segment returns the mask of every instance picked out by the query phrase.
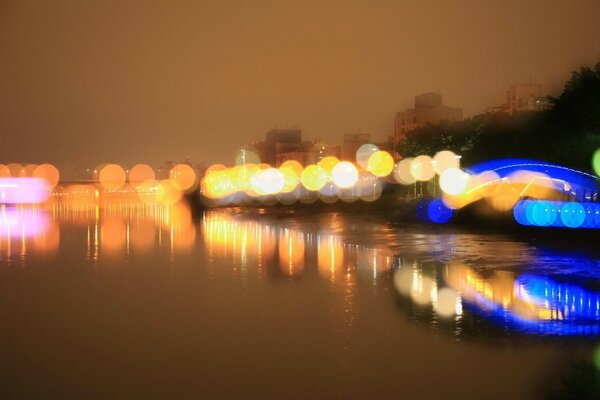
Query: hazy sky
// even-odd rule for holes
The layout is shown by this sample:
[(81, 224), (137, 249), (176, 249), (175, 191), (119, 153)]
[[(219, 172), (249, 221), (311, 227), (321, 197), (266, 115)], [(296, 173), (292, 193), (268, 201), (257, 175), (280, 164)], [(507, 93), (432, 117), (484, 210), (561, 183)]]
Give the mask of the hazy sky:
[(58, 162), (68, 159), (81, 165), (92, 165), (106, 160), (130, 166), (138, 162), (161, 163), (164, 159), (232, 162), (236, 147), (262, 137), (272, 127), (300, 126), (305, 138), (339, 142), (343, 133), (368, 132), (378, 141), (392, 133), (394, 113), (412, 106), (415, 94), (440, 90), (447, 105), (463, 107), (467, 117), (504, 102), (505, 90), (514, 82), (540, 82), (549, 94), (557, 94), (572, 71), (582, 65), (592, 65), (600, 56), (600, 1), (504, 1), (286, 1), (216, 1), (0, 0), (0, 162)]

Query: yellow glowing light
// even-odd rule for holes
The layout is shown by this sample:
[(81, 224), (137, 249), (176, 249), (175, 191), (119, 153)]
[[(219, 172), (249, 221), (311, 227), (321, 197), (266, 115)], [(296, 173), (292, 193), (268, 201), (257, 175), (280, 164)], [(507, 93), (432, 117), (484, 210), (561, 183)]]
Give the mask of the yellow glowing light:
[(384, 151), (377, 151), (372, 153), (368, 159), (367, 170), (374, 175), (379, 177), (383, 177), (389, 175), (392, 171), (394, 167), (394, 161), (392, 157), (388, 152)]
[(289, 165), (279, 167), (279, 171), (283, 174), (284, 178), (284, 185), (280, 192), (283, 193), (288, 193), (292, 191), (297, 187), (300, 182), (299, 175), (293, 167)]
[(186, 191), (190, 189), (195, 185), (196, 181), (196, 174), (193, 169), (189, 165), (185, 164), (179, 164), (171, 169), (169, 177), (173, 185), (179, 190)]
[(214, 170), (209, 173), (207, 173), (201, 183), (202, 188), (202, 192), (206, 197), (213, 198), (222, 198), (232, 193), (233, 189), (233, 184), (231, 180), (231, 175), (229, 171), (225, 169), (221, 170)]
[(434, 177), (435, 173), (431, 157), (422, 155), (413, 159), (411, 163), (411, 172), (414, 178), (419, 181), (428, 181)]
[(137, 189), (138, 196), (141, 201), (146, 204), (155, 204), (160, 203), (163, 199), (165, 195), (165, 189), (163, 185), (159, 182), (153, 179), (149, 179), (140, 184)]
[(182, 191), (175, 185), (171, 179), (167, 179), (169, 180), (164, 180), (160, 182), (161, 187), (164, 194), (160, 202), (165, 205), (172, 205), (180, 201), (183, 196)]
[(436, 153), (433, 159), (433, 164), (435, 172), (440, 175), (446, 170), (450, 168), (459, 168), (460, 164), (460, 159), (454, 152), (447, 150)]
[(464, 192), (467, 186), (468, 180), (468, 175), (459, 169), (454, 167), (452, 167), (447, 169), (441, 174), (440, 179), (440, 187), (444, 193), (452, 195), (458, 195)]
[(368, 161), (371, 155), (380, 150), (377, 146), (373, 144), (365, 144), (360, 146), (356, 153), (356, 160), (359, 165), (364, 169), (368, 169)]
[(307, 189), (313, 191), (317, 191), (321, 189), (326, 184), (328, 179), (327, 172), (321, 167), (315, 164), (311, 164), (304, 169), (301, 175), (300, 179), (303, 186)]
[(214, 171), (218, 171), (226, 169), (226, 166), (222, 164), (213, 164), (206, 169), (205, 174), (206, 175), (207, 175)]
[(129, 174), (129, 182), (136, 186), (146, 181), (155, 179), (155, 174), (153, 169), (149, 166), (145, 164), (138, 164), (130, 169)]
[(325, 170), (329, 178), (330, 176), (331, 178), (332, 171), (335, 166), (340, 162), (338, 158), (333, 156), (326, 156), (318, 162), (318, 165)]
[(252, 190), (253, 190), (260, 195), (270, 195), (275, 194), (282, 190), (285, 184), (285, 178), (282, 172), (274, 168), (269, 168), (257, 172), (251, 177), (250, 182)]
[(332, 178), (333, 182), (337, 187), (342, 188), (349, 188), (356, 184), (358, 177), (358, 171), (356, 167), (350, 162), (344, 161), (338, 163), (333, 169), (331, 173)]
[(50, 188), (54, 188), (58, 184), (60, 177), (59, 172), (57, 168), (50, 164), (41, 164), (34, 170), (33, 175), (35, 177), (40, 178), (45, 180)]
[(280, 169), (285, 168), (290, 168), (295, 172), (298, 177), (302, 174), (303, 168), (299, 161), (293, 160), (287, 160), (281, 164)]
[(413, 158), (405, 158), (398, 163), (394, 169), (394, 177), (398, 182), (402, 184), (407, 185), (414, 183), (415, 179), (411, 172), (411, 165)]
[(124, 185), (126, 178), (126, 174), (123, 168), (117, 164), (106, 164), (100, 171), (98, 176), (100, 184), (104, 189), (111, 190), (116, 190), (120, 189)]

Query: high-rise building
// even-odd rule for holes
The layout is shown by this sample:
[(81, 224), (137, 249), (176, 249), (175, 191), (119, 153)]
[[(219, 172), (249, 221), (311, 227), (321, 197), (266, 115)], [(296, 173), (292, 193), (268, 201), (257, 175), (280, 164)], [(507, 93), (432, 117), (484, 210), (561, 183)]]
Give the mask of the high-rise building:
[(487, 108), (486, 112), (490, 113), (503, 112), (511, 115), (516, 112), (525, 111), (540, 111), (545, 109), (550, 105), (547, 97), (543, 95), (542, 85), (529, 83), (525, 84), (520, 84), (513, 84), (506, 92), (506, 103), (501, 105)]
[(410, 108), (396, 114), (394, 126), (394, 144), (398, 143), (404, 140), (406, 133), (429, 124), (438, 124), (443, 121), (455, 122), (463, 120), (463, 112), (461, 108), (456, 108), (448, 106), (442, 103), (442, 95), (430, 92), (415, 97), (414, 108)]
[(309, 152), (312, 146), (311, 142), (302, 141), (301, 134), (301, 130), (297, 128), (288, 128), (286, 129), (273, 129), (267, 132), (264, 140), (256, 142), (253, 145), (257, 152), (261, 162), (269, 164), (273, 166), (277, 166), (287, 159), (294, 159), (304, 153)]

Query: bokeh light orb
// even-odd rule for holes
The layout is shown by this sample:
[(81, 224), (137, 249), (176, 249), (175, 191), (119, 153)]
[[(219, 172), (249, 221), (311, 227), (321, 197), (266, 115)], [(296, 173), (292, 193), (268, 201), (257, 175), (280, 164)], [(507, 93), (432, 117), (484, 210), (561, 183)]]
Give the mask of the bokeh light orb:
[(332, 171), (331, 175), (333, 182), (338, 188), (349, 188), (356, 184), (358, 177), (358, 171), (354, 164), (350, 162), (344, 161), (336, 164)]
[(596, 175), (600, 176), (600, 148), (594, 152), (594, 153), (592, 157), (592, 165), (593, 169), (596, 174)]
[(300, 179), (303, 186), (307, 189), (311, 191), (317, 191), (324, 187), (328, 180), (327, 172), (320, 166), (315, 164), (311, 164), (304, 169), (301, 175)]
[(368, 167), (368, 161), (371, 155), (380, 150), (377, 146), (373, 144), (362, 144), (358, 149), (356, 153), (356, 161), (365, 171)]
[(8, 167), (6, 165), (0, 164), (0, 178), (3, 178), (10, 177), (10, 171)]
[(178, 164), (172, 168), (170, 172), (169, 177), (173, 184), (176, 188), (182, 191), (187, 191), (191, 189), (195, 185), (196, 181), (196, 174), (192, 167), (186, 164)]
[(251, 188), (256, 192), (261, 195), (270, 195), (275, 194), (281, 191), (285, 184), (285, 178), (282, 172), (277, 169), (273, 168), (263, 170), (259, 171), (252, 176), (251, 181)]
[(460, 300), (458, 293), (450, 288), (446, 287), (441, 289), (437, 291), (436, 301), (434, 305), (434, 309), (439, 316), (447, 318), (453, 317), (456, 313), (457, 304)]
[(126, 180), (126, 174), (124, 169), (120, 165), (116, 164), (107, 164), (99, 171), (98, 175), (98, 179), (102, 187), (107, 190), (117, 190), (123, 187)]
[(155, 172), (151, 167), (146, 164), (137, 164), (129, 170), (129, 182), (136, 186), (148, 180), (155, 180)]
[(337, 157), (333, 156), (327, 156), (323, 158), (318, 162), (319, 166), (324, 169), (328, 176), (329, 177), (331, 177), (332, 173), (332, 171), (334, 168), (340, 161)]
[[(282, 165), (278, 170), (283, 174), (284, 180), (284, 185), (280, 191), (282, 193), (289, 193), (295, 190), (298, 185), (299, 185), (300, 181), (300, 175), (293, 166), (287, 165)], [(301, 174), (301, 166), (300, 168), (300, 172)]]
[(405, 158), (400, 161), (394, 168), (394, 177), (398, 183), (406, 185), (413, 184), (415, 181), (415, 179), (411, 172), (411, 165), (413, 158)]
[(241, 147), (237, 152), (235, 160), (235, 164), (239, 166), (242, 165), (253, 164), (257, 164), (261, 163), (259, 155), (253, 150), (246, 147)]
[(299, 162), (295, 160), (288, 160), (284, 162), (280, 165), (280, 170), (284, 168), (289, 168), (293, 170), (298, 177), (302, 174), (303, 168), (302, 164)]
[(384, 177), (390, 174), (394, 168), (394, 161), (392, 157), (388, 152), (384, 151), (377, 151), (372, 153), (368, 160), (367, 165), (367, 170), (377, 177)]
[(426, 181), (430, 180), (434, 177), (435, 173), (431, 157), (423, 155), (413, 158), (410, 168), (411, 173), (416, 180), (421, 181)]
[(458, 156), (453, 152), (448, 150), (437, 152), (433, 158), (433, 164), (435, 172), (440, 175), (446, 170), (450, 168), (460, 168), (460, 160)]
[(23, 168), (24, 167), (20, 164), (16, 163), (10, 163), (6, 165), (6, 167), (9, 171), (10, 175), (10, 177), (20, 177), (21, 172)]
[(177, 203), (182, 199), (183, 195), (182, 191), (177, 187), (171, 179), (169, 179), (160, 181), (161, 188), (163, 195), (161, 201), (160, 199), (161, 204), (166, 205), (173, 205)]
[(585, 211), (584, 207), (580, 204), (576, 202), (567, 202), (561, 207), (560, 214), (560, 218), (564, 225), (570, 228), (576, 228), (581, 227), (585, 219)]
[(464, 192), (467, 186), (468, 180), (468, 175), (460, 169), (453, 167), (451, 167), (444, 170), (440, 176), (440, 187), (444, 193), (452, 195), (458, 195)]
[(37, 164), (27, 164), (26, 167), (25, 165), (21, 171), (20, 177), (33, 177), (33, 174), (35, 170), (38, 166)]
[(165, 195), (165, 188), (160, 182), (153, 179), (150, 179), (143, 182), (137, 186), (137, 191), (138, 197), (142, 203), (147, 204), (156, 204), (161, 203)]
[(60, 179), (60, 174), (58, 170), (54, 165), (45, 163), (40, 165), (34, 170), (33, 175), (35, 177), (43, 179), (47, 182), (49, 188), (54, 188), (58, 183)]

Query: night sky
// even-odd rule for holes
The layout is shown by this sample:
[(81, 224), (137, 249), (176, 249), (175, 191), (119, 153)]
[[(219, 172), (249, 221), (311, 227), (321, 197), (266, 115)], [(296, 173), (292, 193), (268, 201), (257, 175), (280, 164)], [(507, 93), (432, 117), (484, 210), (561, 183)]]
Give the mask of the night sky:
[(547, 94), (558, 94), (573, 70), (596, 62), (600, 56), (600, 1), (586, 1), (329, 1), (130, 1), (0, 0), (0, 162), (63, 162), (67, 159), (84, 168), (105, 161), (130, 165), (142, 161), (156, 166), (166, 159), (232, 163), (236, 147), (263, 137), (268, 128), (293, 126), (301, 128), (305, 138), (339, 142), (343, 133), (367, 132), (377, 141), (392, 133), (394, 113), (412, 106), (414, 95), (429, 91), (441, 91), (446, 104), (463, 108), (467, 117), (504, 102), (506, 88), (517, 82), (542, 83)]

